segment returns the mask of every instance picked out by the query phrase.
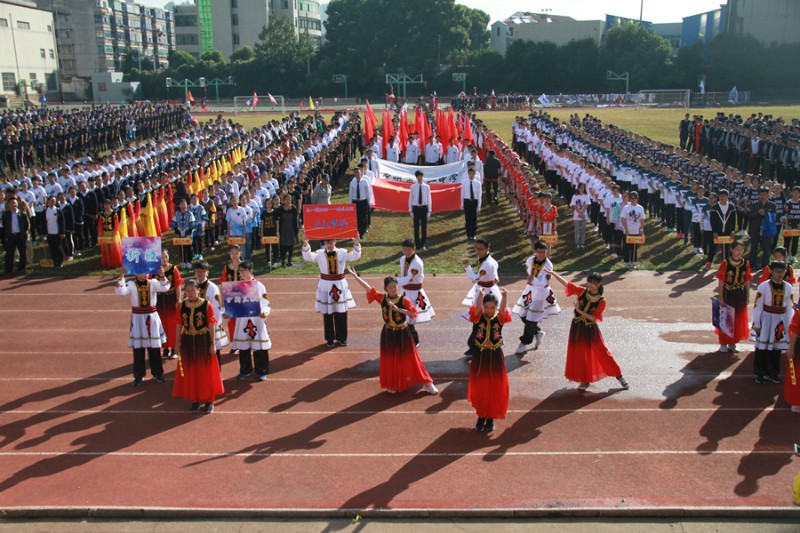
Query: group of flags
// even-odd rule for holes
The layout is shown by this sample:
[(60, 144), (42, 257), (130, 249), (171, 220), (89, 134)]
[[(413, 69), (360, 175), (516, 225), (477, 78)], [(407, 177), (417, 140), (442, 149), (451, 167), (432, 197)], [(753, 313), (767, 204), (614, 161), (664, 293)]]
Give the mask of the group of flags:
[[(420, 153), (424, 153), (424, 148), (429, 137), (435, 134), (439, 136), (443, 146), (448, 146), (451, 139), (462, 139), (466, 145), (474, 141), (474, 137), (469, 119), (463, 113), (455, 114), (451, 107), (447, 112), (437, 108), (433, 122), (429, 122), (426, 112), (420, 109), (416, 109), (413, 123), (409, 122), (408, 113), (404, 111), (400, 113), (398, 129), (396, 132), (392, 113), (385, 109), (382, 114), (381, 132), (382, 140), (382, 153), (385, 154), (389, 139), (396, 135), (399, 142), (401, 153), (404, 153), (408, 144), (409, 136), (413, 133), (418, 134), (418, 142)], [(369, 102), (366, 100), (366, 110), (364, 122), (364, 141), (367, 145), (374, 139), (378, 130), (377, 117)]]

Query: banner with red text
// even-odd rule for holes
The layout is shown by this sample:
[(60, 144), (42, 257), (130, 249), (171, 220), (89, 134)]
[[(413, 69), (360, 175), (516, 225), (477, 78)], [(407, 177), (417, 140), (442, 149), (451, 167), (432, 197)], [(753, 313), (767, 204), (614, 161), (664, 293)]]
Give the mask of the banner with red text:
[(304, 206), (304, 228), (306, 239), (311, 240), (318, 240), (351, 238), (357, 235), (357, 227), (356, 210), (354, 204), (313, 204)]

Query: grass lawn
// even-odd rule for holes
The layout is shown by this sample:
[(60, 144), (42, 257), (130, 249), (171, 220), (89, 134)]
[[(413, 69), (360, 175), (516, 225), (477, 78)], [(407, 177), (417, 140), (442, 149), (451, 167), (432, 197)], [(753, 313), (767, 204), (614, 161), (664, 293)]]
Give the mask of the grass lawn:
[[(413, 236), (413, 221), (407, 214), (376, 211), (372, 217), (373, 226), (363, 243), (363, 255), (356, 268), (367, 273), (397, 273), (400, 254), (400, 241)], [(494, 254), (501, 264), (501, 273), (523, 272), (529, 246), (518, 218), (506, 201), (499, 206), (484, 208), (479, 215), (479, 235), (490, 240)], [(428, 250), (421, 253), (429, 273), (446, 273), (461, 272), (462, 258), (474, 258), (471, 245), (466, 241), (462, 213), (433, 214), (429, 222)], [(589, 231), (586, 249), (578, 252), (573, 245), (571, 215), (561, 200), (556, 200), (559, 210), (560, 242), (552, 246), (552, 259), (557, 269), (573, 271), (610, 271), (624, 267), (624, 263), (609, 255), (596, 233)], [(588, 111), (606, 122), (611, 122), (661, 141), (673, 143), (677, 140), (677, 125), (685, 111), (678, 109), (549, 109), (552, 115), (564, 118), (576, 112), (582, 115)], [(703, 258), (688, 253), (688, 247), (649, 220), (646, 224), (648, 241), (640, 250), (641, 268), (657, 270), (699, 269), (703, 263)], [(58, 274), (68, 276), (103, 273), (111, 275), (116, 273), (102, 271), (97, 253), (90, 253), (64, 266)], [(480, 112), (480, 118), (510, 143), (510, 122), (522, 112)], [(789, 119), (800, 116), (800, 106), (755, 108), (751, 107), (725, 108), (726, 112), (748, 114), (759, 110)], [(281, 115), (273, 113), (225, 115), (249, 129)], [(295, 257), (295, 267), (275, 269), (274, 274), (316, 274), (316, 267), (303, 261), (298, 252)], [(228, 258), (224, 245), (206, 255), (214, 273), (220, 272)], [(350, 179), (349, 175), (334, 193), (333, 203), (347, 202), (346, 188)], [(254, 259), (258, 275), (267, 272), (263, 249), (257, 252)], [(35, 266), (29, 271), (33, 275), (48, 275), (53, 271)], [(715, 108), (689, 111), (709, 115), (716, 113)], [(44, 247), (37, 247), (35, 260), (42, 258)], [(211, 114), (197, 117), (204, 121), (217, 115)], [(342, 241), (341, 246), (352, 247), (352, 241)], [(165, 235), (165, 242), (170, 243), (172, 234)]]

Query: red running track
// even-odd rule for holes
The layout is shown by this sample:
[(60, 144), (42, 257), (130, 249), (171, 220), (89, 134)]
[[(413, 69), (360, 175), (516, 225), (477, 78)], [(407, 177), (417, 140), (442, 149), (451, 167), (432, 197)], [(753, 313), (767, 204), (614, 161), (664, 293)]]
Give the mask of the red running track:
[[(463, 276), (429, 276), (426, 286), (438, 316), (420, 327), (422, 357), (443, 393), (433, 397), (415, 388), (394, 397), (380, 391), (377, 380), (378, 308), (356, 292), (358, 307), (350, 312), (350, 346), (327, 351), (323, 346), (321, 318), (311, 310), (316, 280), (308, 277), (264, 277), (274, 311), (267, 322), (275, 348), (271, 352), (272, 375), (265, 383), (235, 381), (237, 362), (227, 355), (223, 367), (226, 391), (213, 415), (192, 415), (185, 402), (170, 397), (174, 361), (166, 362), (168, 383), (131, 387), (131, 355), (127, 348), (128, 300), (113, 295), (112, 280), (92, 278), (65, 280), (32, 279), (0, 281), (0, 362), (0, 508), (14, 513), (31, 507), (141, 509), (157, 508), (344, 512), (348, 510), (425, 510), (479, 513), (511, 510), (557, 512), (649, 510), (656, 513), (683, 508), (721, 508), (732, 512), (746, 508), (787, 509), (791, 502), (791, 485), (800, 464), (790, 448), (800, 437), (800, 416), (791, 414), (778, 385), (758, 386), (752, 382), (750, 346), (737, 355), (718, 353), (708, 322), (713, 275), (637, 273), (606, 276), (607, 313), (601, 329), (632, 388), (624, 392), (608, 379), (579, 394), (562, 376), (571, 303), (559, 292), (563, 313), (542, 323), (547, 334), (541, 349), (522, 358), (513, 355), (522, 326), (517, 320), (504, 329), (511, 388), (510, 412), (492, 435), (474, 433), (475, 415), (466, 400), (467, 366), (462, 356), (469, 329), (459, 304), (469, 285)], [(518, 279), (507, 286), (514, 300), (523, 283)]]

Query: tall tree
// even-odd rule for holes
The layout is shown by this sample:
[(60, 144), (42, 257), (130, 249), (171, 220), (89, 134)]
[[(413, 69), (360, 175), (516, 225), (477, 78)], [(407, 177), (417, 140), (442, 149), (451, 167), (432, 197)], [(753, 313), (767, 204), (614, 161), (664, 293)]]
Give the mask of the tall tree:
[(604, 45), (603, 62), (607, 69), (619, 73), (628, 72), (630, 77), (630, 90), (661, 88), (670, 67), (671, 47), (668, 42), (653, 31), (637, 23), (629, 23), (615, 27), (606, 32)]
[(263, 79), (272, 78), (272, 82), (277, 83), (282, 92), (293, 88), (303, 78), (309, 61), (314, 51), (313, 43), (307, 33), (295, 34), (295, 30), (290, 20), (285, 17), (272, 17), (268, 25), (263, 28), (255, 47), (256, 60), (263, 69), (261, 73)]

